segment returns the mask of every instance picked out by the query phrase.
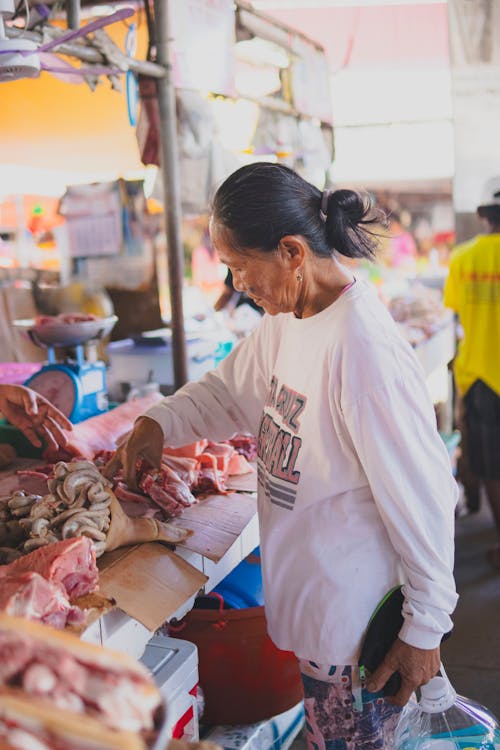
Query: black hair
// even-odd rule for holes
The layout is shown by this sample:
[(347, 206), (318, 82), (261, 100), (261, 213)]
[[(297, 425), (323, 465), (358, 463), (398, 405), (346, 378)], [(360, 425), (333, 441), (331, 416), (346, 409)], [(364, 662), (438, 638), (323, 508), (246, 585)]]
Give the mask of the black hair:
[(350, 258), (373, 258), (378, 243), (376, 234), (366, 227), (376, 224), (383, 224), (385, 215), (381, 210), (374, 211), (371, 199), (352, 190), (342, 189), (325, 194), (291, 169), (281, 164), (260, 162), (242, 167), (228, 177), (218, 189), (213, 200), (213, 219), (229, 230), (236, 249), (242, 251), (249, 248), (267, 252), (275, 251), (282, 237), (289, 235), (302, 235), (315, 255), (322, 257), (331, 257), (333, 249)]
[(500, 226), (500, 205), (484, 205), (478, 207), (477, 212), (479, 216), (487, 221), (493, 227)]

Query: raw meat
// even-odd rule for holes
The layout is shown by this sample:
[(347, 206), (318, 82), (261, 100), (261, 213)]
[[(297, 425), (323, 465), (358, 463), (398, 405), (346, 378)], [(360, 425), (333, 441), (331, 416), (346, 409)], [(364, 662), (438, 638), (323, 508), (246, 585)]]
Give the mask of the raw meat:
[(168, 446), (164, 448), (164, 454), (175, 456), (190, 458), (197, 458), (199, 454), (203, 452), (207, 445), (209, 441), (204, 439), (191, 444), (186, 445), (178, 448), (172, 448)]
[(199, 471), (198, 478), (196, 484), (193, 488), (194, 492), (205, 493), (212, 493), (227, 494), (224, 485), (224, 476), (217, 466), (217, 458), (210, 453), (203, 453), (198, 457)]
[(187, 484), (181, 480), (174, 470), (167, 465), (162, 463), (161, 469), (147, 468), (142, 474), (138, 483), (140, 488), (169, 516), (176, 516), (182, 513), (183, 508), (188, 507), (196, 502), (195, 498), (192, 494)]
[(230, 476), (236, 476), (245, 474), (255, 471), (252, 467), (248, 462), (244, 455), (234, 452), (229, 461), (228, 474)]
[(198, 461), (194, 458), (172, 456), (168, 454), (164, 454), (162, 458), (162, 466), (165, 465), (174, 470), (178, 477), (190, 487), (192, 487), (196, 482), (198, 474)]
[(71, 313), (62, 313), (56, 316), (44, 315), (37, 316), (35, 319), (35, 326), (43, 326), (57, 324), (70, 324), (93, 321), (97, 320), (97, 315), (75, 312)]
[(219, 443), (209, 442), (203, 453), (215, 456), (217, 463), (217, 469), (222, 472), (224, 478), (227, 478), (230, 459), (235, 451), (234, 447), (227, 443)]
[(161, 520), (165, 519), (165, 515), (156, 503), (142, 493), (135, 492), (131, 490), (122, 482), (118, 482), (114, 487), (114, 494), (119, 499), (121, 506), (127, 515), (132, 518), (139, 518), (150, 517)]
[(98, 573), (93, 542), (87, 537), (77, 537), (41, 547), (5, 566), (0, 566), (0, 579), (10, 576), (32, 571), (36, 572), (49, 581), (63, 586), (69, 598), (76, 598), (96, 590), (98, 586)]
[(63, 588), (59, 585), (44, 578), (36, 572), (26, 572), (2, 578), (0, 589), (0, 610), (7, 614), (41, 622), (61, 629), (68, 625), (81, 626), (85, 621), (85, 614), (83, 610), (70, 604)]
[(107, 412), (74, 425), (72, 432), (65, 432), (68, 442), (63, 450), (47, 449), (44, 454), (45, 460), (53, 462), (74, 457), (79, 457), (92, 460), (99, 451), (116, 449), (117, 439), (131, 429), (135, 420), (154, 403), (163, 397), (158, 393), (152, 393), (145, 397), (126, 402)]
[(255, 437), (251, 435), (234, 435), (228, 442), (234, 447), (237, 452), (241, 454), (249, 461), (255, 461), (257, 457), (257, 442)]
[(124, 653), (116, 653), (81, 641), (73, 636), (36, 623), (0, 615), (0, 683), (7, 687), (21, 687), (27, 693), (45, 697), (57, 708), (73, 710), (83, 715), (95, 716), (111, 728), (133, 731), (153, 730), (155, 712), (161, 701), (159, 692), (146, 668)]
[(22, 491), (29, 495), (44, 495), (48, 492), (47, 481), (53, 472), (53, 464), (47, 465), (36, 466), (30, 469), (22, 469), (0, 479), (0, 497), (14, 494), (15, 492)]

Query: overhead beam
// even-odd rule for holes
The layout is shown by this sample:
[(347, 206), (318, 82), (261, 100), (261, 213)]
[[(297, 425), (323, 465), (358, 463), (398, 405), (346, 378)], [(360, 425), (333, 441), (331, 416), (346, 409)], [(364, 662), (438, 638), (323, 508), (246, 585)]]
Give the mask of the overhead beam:
[[(107, 60), (100, 52), (89, 45), (90, 39), (84, 45), (76, 42), (63, 43), (56, 48), (54, 52), (70, 56), (80, 60), (83, 62), (105, 66), (109, 63)], [(126, 56), (116, 47), (117, 54), (121, 55), (123, 59), (124, 70), (130, 70), (136, 73), (151, 77), (156, 79), (164, 77), (166, 73), (165, 69), (161, 66), (153, 62), (137, 60)], [(38, 44), (42, 44), (44, 40), (41, 33), (34, 31), (24, 31), (23, 38), (31, 40)], [(19, 31), (7, 26), (5, 30), (7, 38), (17, 38), (19, 35)], [(66, 31), (50, 27), (50, 32), (51, 38), (56, 38), (62, 36)]]

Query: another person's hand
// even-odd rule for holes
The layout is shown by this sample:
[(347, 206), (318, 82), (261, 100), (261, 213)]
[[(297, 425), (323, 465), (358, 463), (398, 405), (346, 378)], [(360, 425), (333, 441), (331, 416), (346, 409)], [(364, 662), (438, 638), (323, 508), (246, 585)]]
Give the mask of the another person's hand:
[(440, 666), (440, 648), (426, 650), (411, 646), (398, 638), (389, 651), (381, 664), (369, 678), (367, 687), (370, 692), (377, 692), (381, 690), (394, 672), (399, 672), (401, 679), (401, 687), (395, 696), (388, 698), (389, 702), (402, 707), (407, 703), (415, 689), (425, 684), (438, 673)]
[(114, 456), (104, 468), (103, 473), (106, 477), (111, 478), (117, 474), (119, 470), (123, 467), (126, 484), (132, 489), (137, 489), (136, 472), (136, 462), (139, 457), (143, 457), (158, 469), (160, 467), (164, 440), (163, 432), (159, 424), (148, 416), (139, 417), (127, 439), (118, 447)]
[(50, 448), (64, 447), (67, 443), (67, 437), (62, 430), (72, 430), (72, 424), (60, 411), (42, 396), (31, 389), (18, 385), (6, 385), (0, 384), (0, 411), (7, 420), (21, 431), (30, 442), (36, 447), (41, 447), (43, 439)]

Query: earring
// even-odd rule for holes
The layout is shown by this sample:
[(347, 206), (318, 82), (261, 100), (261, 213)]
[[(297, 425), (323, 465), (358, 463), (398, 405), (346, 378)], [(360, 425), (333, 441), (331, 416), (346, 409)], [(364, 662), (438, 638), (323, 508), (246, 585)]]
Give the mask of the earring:
[(302, 282), (303, 278), (301, 271), (299, 271), (301, 270), (297, 271), (296, 278), (299, 283)]

